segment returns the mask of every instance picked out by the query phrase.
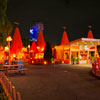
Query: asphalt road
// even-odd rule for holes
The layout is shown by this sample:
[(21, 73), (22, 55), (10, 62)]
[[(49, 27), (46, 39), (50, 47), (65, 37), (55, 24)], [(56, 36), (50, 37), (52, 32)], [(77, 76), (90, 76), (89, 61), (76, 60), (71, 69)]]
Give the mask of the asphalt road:
[(100, 79), (97, 78), (92, 75), (91, 70), (91, 66), (89, 65), (84, 66), (80, 65), (44, 65), (45, 66), (39, 65), (25, 65), (25, 68), (26, 66), (28, 70), (26, 74), (24, 75), (8, 75), (9, 80), (11, 81), (16, 88), (16, 90), (20, 92), (22, 100), (99, 100), (100, 98)]

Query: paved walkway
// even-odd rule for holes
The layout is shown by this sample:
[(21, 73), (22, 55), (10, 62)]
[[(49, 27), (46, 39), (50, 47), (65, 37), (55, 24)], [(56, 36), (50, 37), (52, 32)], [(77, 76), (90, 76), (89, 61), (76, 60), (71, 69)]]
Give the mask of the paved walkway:
[(41, 66), (43, 65), (38, 66), (34, 65), (28, 65), (24, 66), (27, 67), (29, 69), (26, 75), (12, 75), (8, 76), (8, 77), (15, 86), (17, 91), (20, 91), (22, 98), (22, 100), (99, 100), (100, 98), (100, 80), (93, 76), (91, 72), (91, 66), (82, 66), (76, 65), (70, 66), (72, 65), (67, 65), (63, 64), (65, 65), (47, 65)]

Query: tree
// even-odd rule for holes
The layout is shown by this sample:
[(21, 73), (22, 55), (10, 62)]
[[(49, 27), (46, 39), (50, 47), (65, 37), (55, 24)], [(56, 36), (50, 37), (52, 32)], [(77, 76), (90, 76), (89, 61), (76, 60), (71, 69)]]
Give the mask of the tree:
[(49, 62), (51, 61), (52, 55), (52, 49), (49, 43), (50, 42), (46, 42), (46, 44), (44, 54), (44, 60), (45, 60)]
[(23, 38), (22, 40), (24, 48), (25, 47), (29, 46), (27, 45), (30, 44), (29, 38)]
[(6, 40), (7, 36), (11, 34), (12, 30), (12, 25), (8, 19), (6, 14), (7, 8), (7, 0), (0, 0), (0, 40), (2, 43), (4, 47), (6, 44)]

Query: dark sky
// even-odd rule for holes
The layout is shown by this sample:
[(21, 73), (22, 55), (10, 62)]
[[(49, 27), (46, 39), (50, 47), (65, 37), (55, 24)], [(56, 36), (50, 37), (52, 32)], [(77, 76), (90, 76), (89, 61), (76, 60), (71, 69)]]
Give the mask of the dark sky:
[(45, 41), (48, 41), (52, 43), (60, 43), (62, 35), (63, 29), (60, 27), (65, 26), (67, 27), (67, 34), (69, 38), (70, 41), (76, 39), (83, 37), (86, 37), (89, 29), (88, 26), (90, 25), (94, 26), (92, 28), (94, 37), (96, 38), (100, 38), (100, 0), (8, 0), (8, 4), (7, 15), (9, 19), (12, 23), (15, 21), (19, 22), (20, 24), (20, 26), (19, 26), (22, 38), (27, 37), (25, 38), (29, 37), (29, 28), (33, 26), (37, 20), (43, 22), (44, 26), (44, 30), (43, 34), (44, 34)]

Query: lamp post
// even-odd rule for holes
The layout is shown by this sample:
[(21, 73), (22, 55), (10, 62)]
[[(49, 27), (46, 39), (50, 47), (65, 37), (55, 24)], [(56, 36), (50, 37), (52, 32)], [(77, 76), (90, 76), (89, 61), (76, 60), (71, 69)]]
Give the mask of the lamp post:
[(8, 51), (9, 55), (8, 60), (10, 66), (10, 41), (12, 41), (12, 40), (11, 36), (8, 36), (6, 40), (7, 42), (8, 40), (8, 46), (9, 50)]

